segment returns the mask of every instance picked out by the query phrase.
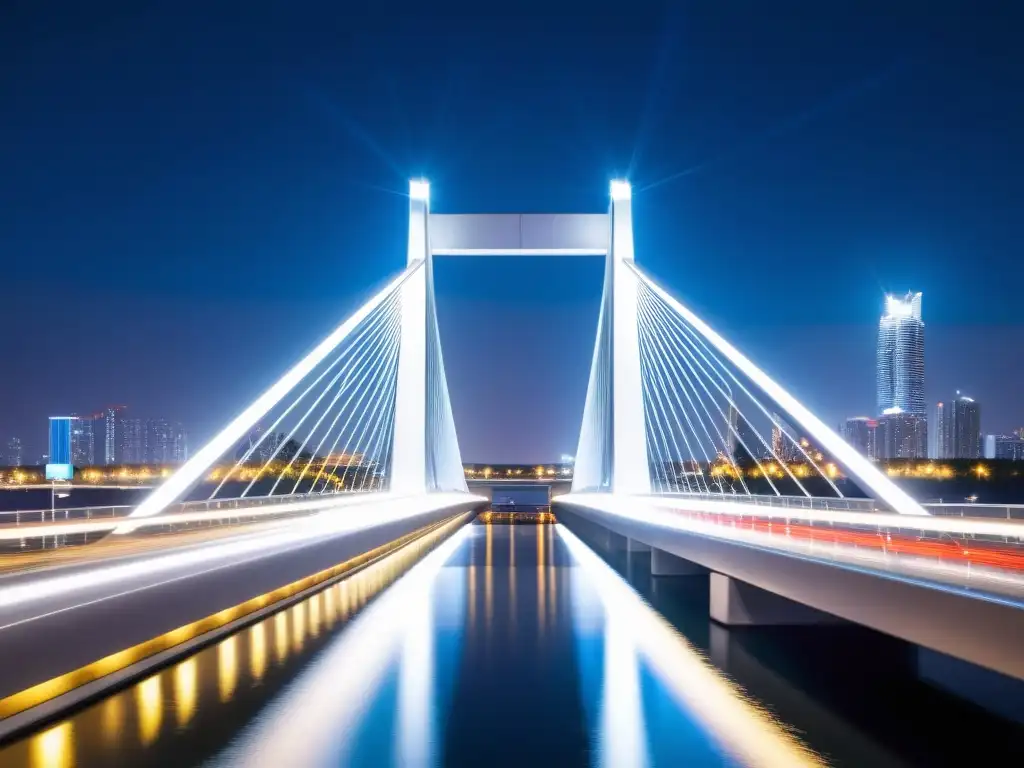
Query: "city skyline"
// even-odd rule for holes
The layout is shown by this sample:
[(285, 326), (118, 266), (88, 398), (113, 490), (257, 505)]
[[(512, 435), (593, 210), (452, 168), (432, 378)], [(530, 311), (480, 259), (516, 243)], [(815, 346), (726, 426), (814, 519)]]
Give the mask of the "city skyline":
[[(929, 373), (932, 361), (930, 348), (933, 343), (941, 344), (942, 326), (939, 326), (939, 333), (929, 335), (929, 350), (925, 352), (925, 372), (919, 383), (919, 388), (924, 394), (924, 410), (925, 434), (919, 458), (953, 458), (945, 455), (945, 451), (936, 451), (937, 439), (941, 442), (943, 438), (936, 436), (936, 427), (942, 428), (942, 418), (936, 419), (935, 411), (953, 400), (949, 398), (933, 400), (928, 395), (937, 388), (932, 384)], [(901, 317), (916, 318), (919, 322), (923, 318), (921, 292), (911, 291), (906, 293), (904, 299), (892, 294), (882, 294), (883, 317), (879, 332), (883, 335), (887, 318), (892, 318), (894, 311)], [(144, 454), (142, 447), (128, 449), (121, 439), (107, 429), (96, 433), (95, 464), (128, 463), (143, 463), (133, 461), (122, 461), (121, 457), (127, 449), (141, 458)], [(46, 435), (39, 436), (39, 446), (34, 445), (35, 434), (29, 433), (27, 442), (23, 436), (4, 429), (4, 414), (0, 411), (0, 437), (5, 447), (5, 458), (9, 459), (12, 451), (8, 441), (17, 437), (23, 464), (33, 463), (36, 456), (45, 456)], [(991, 415), (987, 415), (986, 420), (979, 425), (979, 439), (976, 457), (981, 457), (985, 452), (986, 436), (1008, 436), (1017, 432), (1021, 427), (1011, 422), (994, 426), (991, 422)], [(123, 405), (113, 405), (94, 412), (87, 416), (72, 415), (84, 421), (114, 419), (119, 424), (127, 420), (115, 414), (127, 412), (128, 407)], [(878, 420), (886, 414), (881, 412), (868, 416), (850, 416), (855, 410), (838, 406), (846, 415), (834, 421), (840, 425), (838, 432), (849, 438), (845, 425), (863, 418)], [(875, 339), (875, 389), (879, 407), (883, 404), (881, 397), (881, 354), (882, 336)], [(127, 418), (142, 436), (149, 429), (143, 425), (153, 421), (167, 421), (162, 418), (142, 418), (134, 416)], [(559, 457), (527, 456), (517, 460), (528, 464), (535, 461), (549, 463)], [(870, 454), (874, 458), (899, 458), (899, 455), (889, 456), (884, 455), (884, 441), (873, 447), (872, 451), (879, 451), (878, 455)], [(202, 442), (204, 435), (194, 435), (183, 429), (183, 433)], [(466, 459), (470, 461), (489, 461), (488, 456)], [(220, 423), (211, 423), (207, 428), (212, 431), (219, 427)], [(455, 419), (459, 421), (458, 406), (453, 406), (456, 411)], [(897, 306), (906, 303), (906, 311)], [(961, 397), (960, 389), (956, 389), (956, 396)], [(120, 427), (116, 427), (117, 435), (121, 435)], [(854, 438), (853, 442), (858, 442), (859, 438)]]

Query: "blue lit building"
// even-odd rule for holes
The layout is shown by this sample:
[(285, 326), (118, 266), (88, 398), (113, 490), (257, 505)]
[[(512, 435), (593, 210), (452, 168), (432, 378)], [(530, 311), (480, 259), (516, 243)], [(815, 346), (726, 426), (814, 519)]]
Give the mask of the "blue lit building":
[(73, 475), (71, 426), (74, 417), (49, 417), (49, 445), (48, 460), (45, 468), (47, 480), (71, 480)]
[(902, 413), (924, 418), (926, 414), (924, 390), (924, 327), (921, 310), (921, 292), (907, 293), (903, 298), (887, 294), (885, 309), (880, 321), (877, 354), (877, 408), (879, 415), (896, 409)]

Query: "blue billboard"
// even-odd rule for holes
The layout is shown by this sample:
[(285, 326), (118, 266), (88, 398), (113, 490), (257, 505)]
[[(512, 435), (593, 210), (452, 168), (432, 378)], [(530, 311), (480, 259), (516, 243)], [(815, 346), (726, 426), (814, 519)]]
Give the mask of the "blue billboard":
[(70, 481), (73, 477), (71, 442), (71, 425), (72, 417), (49, 417), (49, 461), (46, 466), (46, 480), (66, 480)]

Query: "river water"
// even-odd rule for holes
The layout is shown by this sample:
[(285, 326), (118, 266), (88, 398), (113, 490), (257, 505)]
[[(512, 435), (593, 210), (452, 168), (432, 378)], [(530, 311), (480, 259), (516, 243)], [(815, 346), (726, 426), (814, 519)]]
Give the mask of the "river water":
[(606, 548), (584, 530), (553, 525), (468, 525), (447, 536), (431, 536), (1, 751), (0, 765), (66, 768), (73, 766), (335, 766), (340, 765), (465, 766), (822, 765), (953, 765), (988, 755), (1019, 765), (1022, 729), (920, 681), (906, 648), (878, 636), (833, 628), (802, 628), (796, 632), (731, 632), (708, 621), (706, 579), (649, 577), (649, 555)]

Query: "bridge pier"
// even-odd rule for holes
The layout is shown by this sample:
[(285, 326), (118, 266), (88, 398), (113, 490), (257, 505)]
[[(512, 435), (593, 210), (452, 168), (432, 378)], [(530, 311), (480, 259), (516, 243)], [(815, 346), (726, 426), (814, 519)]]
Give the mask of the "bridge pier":
[(692, 562), (655, 547), (650, 547), (652, 555), (651, 560), (651, 576), (684, 576), (705, 575), (709, 573), (708, 569)]
[(841, 623), (841, 619), (731, 577), (712, 571), (710, 578), (710, 614), (713, 621), (728, 626), (757, 626), (826, 624)]

